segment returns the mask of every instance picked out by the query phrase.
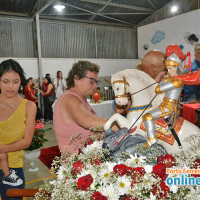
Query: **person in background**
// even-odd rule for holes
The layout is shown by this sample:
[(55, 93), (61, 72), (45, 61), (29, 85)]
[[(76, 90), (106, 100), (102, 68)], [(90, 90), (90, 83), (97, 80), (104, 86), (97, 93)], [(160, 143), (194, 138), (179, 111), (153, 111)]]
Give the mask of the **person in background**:
[[(42, 84), (42, 91), (46, 85), (45, 81), (43, 81)], [(50, 74), (48, 73), (44, 76), (50, 78), (51, 78)]]
[[(184, 102), (193, 101), (200, 101), (200, 87), (198, 86), (184, 85)], [(195, 58), (191, 65), (191, 72), (196, 71), (200, 69), (200, 43), (199, 43), (195, 46), (194, 50), (194, 54)], [(188, 72), (190, 72), (189, 66), (186, 70)]]
[[(155, 81), (159, 83), (163, 79), (166, 74), (166, 68), (164, 63), (165, 59), (166, 58), (164, 53), (160, 51), (156, 50), (152, 50), (145, 54), (141, 61), (141, 64), (140, 64), (135, 68), (143, 71), (152, 77)], [(127, 113), (131, 107), (132, 103), (131, 101), (131, 97), (129, 95), (128, 100), (129, 100), (127, 105), (125, 106), (118, 106), (115, 102), (113, 106), (115, 111), (115, 112), (126, 116)]]
[(49, 77), (45, 77), (44, 82), (45, 82), (45, 86), (41, 92), (42, 95), (44, 100), (44, 119), (46, 122), (48, 117), (49, 121), (48, 123), (52, 123), (53, 117), (52, 105), (55, 99), (54, 88), (54, 87), (50, 78)]
[[(89, 129), (98, 126), (103, 126), (107, 120), (103, 118), (96, 116), (95, 113), (87, 101), (87, 96), (93, 95), (98, 86), (98, 75), (100, 67), (97, 65), (88, 61), (80, 61), (76, 63), (75, 62), (72, 68), (69, 72), (67, 79), (67, 91), (62, 94), (57, 103), (55, 107), (53, 119), (54, 128), (57, 141), (59, 148), (61, 152), (68, 151), (69, 153), (73, 153), (81, 147), (81, 140), (83, 141), (87, 139), (90, 133), (92, 134)], [(82, 138), (77, 141), (74, 146), (72, 137)]]
[(33, 86), (35, 82), (33, 78), (31, 77), (27, 79), (27, 84), (24, 89), (24, 92), (25, 98), (35, 103), (35, 105), (38, 99), (35, 94), (35, 92), (33, 88)]
[(54, 81), (54, 85), (55, 89), (56, 99), (60, 99), (59, 98), (62, 94), (66, 88), (66, 81), (64, 81), (62, 77), (62, 73), (61, 71), (57, 71), (57, 77)]
[(35, 85), (35, 81), (31, 76), (29, 79), (28, 77), (27, 84), (24, 89), (24, 91), (25, 99), (26, 99), (35, 103), (37, 107), (36, 121), (37, 120), (38, 120), (42, 118), (42, 115), (39, 107), (38, 106), (38, 98), (35, 93), (35, 90), (38, 91), (38, 89), (33, 90), (35, 89), (32, 87), (38, 87), (39, 83), (38, 85), (38, 81)]
[[(20, 86), (25, 80), (24, 72), (20, 65), (14, 60), (10, 59), (4, 61), (0, 63), (0, 87), (1, 91), (0, 96), (0, 155), (0, 195), (2, 200), (6, 200), (10, 199), (6, 197), (6, 193), (8, 189), (25, 188), (25, 181), (23, 169), (23, 150), (29, 147), (31, 143), (33, 136), (35, 128), (36, 105), (32, 102), (22, 98), (18, 95), (18, 91)], [(16, 198), (19, 199), (23, 198)]]

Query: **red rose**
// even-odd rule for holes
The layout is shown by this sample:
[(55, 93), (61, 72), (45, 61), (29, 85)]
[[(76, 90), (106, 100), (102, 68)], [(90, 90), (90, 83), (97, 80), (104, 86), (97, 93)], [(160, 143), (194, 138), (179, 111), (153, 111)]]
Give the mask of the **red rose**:
[(131, 185), (133, 186), (133, 185), (137, 183), (142, 182), (142, 179), (145, 174), (146, 173), (144, 168), (142, 167), (135, 167), (137, 168), (132, 168), (131, 171), (131, 173), (133, 181)]
[(124, 174), (129, 175), (132, 168), (127, 166), (123, 164), (119, 164), (119, 165), (114, 166), (113, 171), (113, 173), (118, 175), (121, 176), (126, 175)]
[(161, 178), (163, 182), (165, 179), (166, 181), (166, 179), (168, 175), (167, 173), (166, 175), (166, 165), (163, 163), (159, 163), (153, 167), (153, 172), (152, 173), (157, 176)]
[(158, 199), (164, 199), (167, 195), (168, 191), (169, 193), (169, 188), (168, 187), (165, 183), (165, 182), (162, 181), (158, 186), (156, 185), (154, 185), (153, 190), (152, 192), (155, 197), (156, 195)]
[(175, 159), (172, 155), (168, 154), (167, 154), (164, 156), (162, 155), (157, 158), (159, 159), (157, 159), (159, 163), (163, 163), (166, 164), (167, 169), (168, 168), (172, 168), (170, 167), (175, 166)]
[(72, 175), (73, 174), (75, 174), (80, 173), (85, 166), (83, 163), (84, 162), (82, 162), (80, 160), (76, 161), (73, 165)]
[[(200, 168), (200, 159), (196, 159), (194, 162), (194, 163), (191, 168), (198, 169), (196, 168)], [(194, 178), (200, 177), (200, 174), (191, 174), (191, 176), (196, 177)]]
[(79, 190), (84, 190), (85, 191), (89, 188), (93, 181), (93, 179), (91, 175), (90, 174), (79, 178), (78, 181), (77, 186)]
[(36, 135), (39, 136), (40, 134), (40, 132), (36, 132)]
[(99, 166), (101, 163), (101, 159), (98, 158), (98, 156), (95, 156), (91, 158), (91, 164), (94, 165)]
[(99, 192), (94, 192), (91, 198), (91, 200), (107, 200), (107, 197), (103, 195)]
[(85, 146), (89, 145), (93, 144), (93, 140), (90, 138), (88, 138), (85, 143), (84, 147), (87, 147)]

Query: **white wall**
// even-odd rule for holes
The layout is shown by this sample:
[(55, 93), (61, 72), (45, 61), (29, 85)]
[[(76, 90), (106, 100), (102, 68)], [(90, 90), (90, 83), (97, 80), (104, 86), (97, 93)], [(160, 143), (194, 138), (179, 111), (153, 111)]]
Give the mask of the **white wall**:
[(0, 58), (0, 62), (1, 62), (8, 59), (13, 59), (17, 61), (21, 65), (24, 70), (26, 74), (26, 78), (33, 77), (33, 78), (37, 78), (38, 76), (38, 63), (37, 59), (31, 58)]
[[(100, 70), (99, 76), (110, 76), (115, 73), (121, 70), (130, 68), (134, 68), (140, 63), (140, 59), (84, 59), (89, 61), (97, 64), (101, 67)], [(65, 78), (66, 77), (74, 62), (76, 62), (79, 60), (83, 60), (83, 59), (63, 58), (55, 59), (57, 58), (42, 58), (42, 73), (43, 77), (47, 73), (51, 74), (51, 77), (54, 78), (56, 77), (56, 72), (59, 70), (63, 72), (63, 77)], [(31, 77), (35, 78), (35, 80), (38, 76), (38, 63), (37, 59), (31, 58), (11, 58), (13, 59), (19, 62), (19, 63), (23, 68), (26, 74), (26, 78)], [(4, 60), (9, 59), (7, 58), (0, 58), (0, 63)]]
[[(187, 32), (193, 33), (196, 35), (200, 36), (200, 20), (199, 21), (200, 13), (200, 9), (194, 11), (180, 15), (170, 18), (157, 22), (143, 26), (138, 28), (138, 58), (142, 58), (144, 54), (150, 50), (157, 49), (161, 50), (161, 51), (165, 52), (166, 47), (171, 44), (183, 45), (184, 46), (183, 51), (183, 53), (188, 53), (186, 52), (190, 51), (192, 56), (192, 61), (194, 58), (194, 46), (196, 45), (192, 45), (186, 42), (183, 36), (184, 33)], [(165, 34), (165, 38), (163, 41), (162, 39), (160, 43), (154, 44), (151, 41), (151, 40), (155, 34), (156, 31), (163, 31)], [(146, 52), (143, 48), (144, 43), (149, 45), (149, 48)], [(199, 43), (200, 41), (200, 37), (199, 38)]]

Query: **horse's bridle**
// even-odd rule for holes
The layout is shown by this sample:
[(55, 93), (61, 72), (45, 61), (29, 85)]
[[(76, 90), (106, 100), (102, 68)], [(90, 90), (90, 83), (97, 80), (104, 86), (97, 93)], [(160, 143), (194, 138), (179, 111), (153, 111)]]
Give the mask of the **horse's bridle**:
[[(113, 84), (118, 83), (124, 83), (124, 94), (115, 96), (115, 98), (128, 97), (127, 89), (128, 88), (126, 87), (131, 85), (127, 82), (125, 77), (123, 77), (123, 80), (117, 80), (113, 82)], [(134, 94), (138, 93), (148, 88), (157, 83), (158, 82), (155, 82), (146, 87), (138, 91), (128, 95), (132, 96)]]
[(113, 84), (118, 83), (124, 83), (124, 94), (115, 96), (115, 98), (128, 97), (127, 89), (128, 88), (126, 87), (131, 85), (127, 82), (125, 77), (123, 77), (123, 80), (117, 80), (113, 82)]

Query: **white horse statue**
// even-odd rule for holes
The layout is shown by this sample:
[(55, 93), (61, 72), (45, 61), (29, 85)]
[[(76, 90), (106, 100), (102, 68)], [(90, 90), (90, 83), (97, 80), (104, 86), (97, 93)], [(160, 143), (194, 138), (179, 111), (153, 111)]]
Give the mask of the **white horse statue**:
[[(111, 82), (115, 95), (115, 100), (116, 104), (121, 105), (119, 106), (126, 105), (128, 102), (127, 92), (131, 94), (132, 106), (128, 113), (126, 118), (118, 113), (114, 114), (105, 124), (104, 127), (105, 131), (109, 129), (113, 122), (117, 122), (120, 127), (121, 128), (125, 127), (129, 129), (132, 128), (134, 131), (132, 135), (138, 134), (146, 138), (146, 132), (141, 129), (142, 117), (137, 118), (142, 114), (143, 115), (151, 109), (156, 108), (162, 101), (164, 94), (162, 94), (155, 96), (155, 88), (157, 84), (154, 79), (152, 79), (149, 75), (142, 71), (135, 69), (127, 69), (116, 73), (111, 77)], [(163, 146), (167, 153), (171, 153), (176, 152), (181, 150), (178, 145), (171, 132), (168, 126), (163, 127), (158, 124), (156, 126), (156, 134), (158, 139), (157, 143)], [(178, 136), (184, 150), (189, 148), (189, 144), (183, 139), (195, 134), (200, 134), (200, 129), (196, 126), (186, 120), (181, 119), (179, 123), (177, 119), (178, 127)], [(148, 108), (147, 107), (148, 105), (154, 97), (155, 97), (151, 104)], [(143, 114), (141, 113), (143, 112), (146, 107), (147, 109)], [(157, 133), (160, 131), (161, 134)]]

